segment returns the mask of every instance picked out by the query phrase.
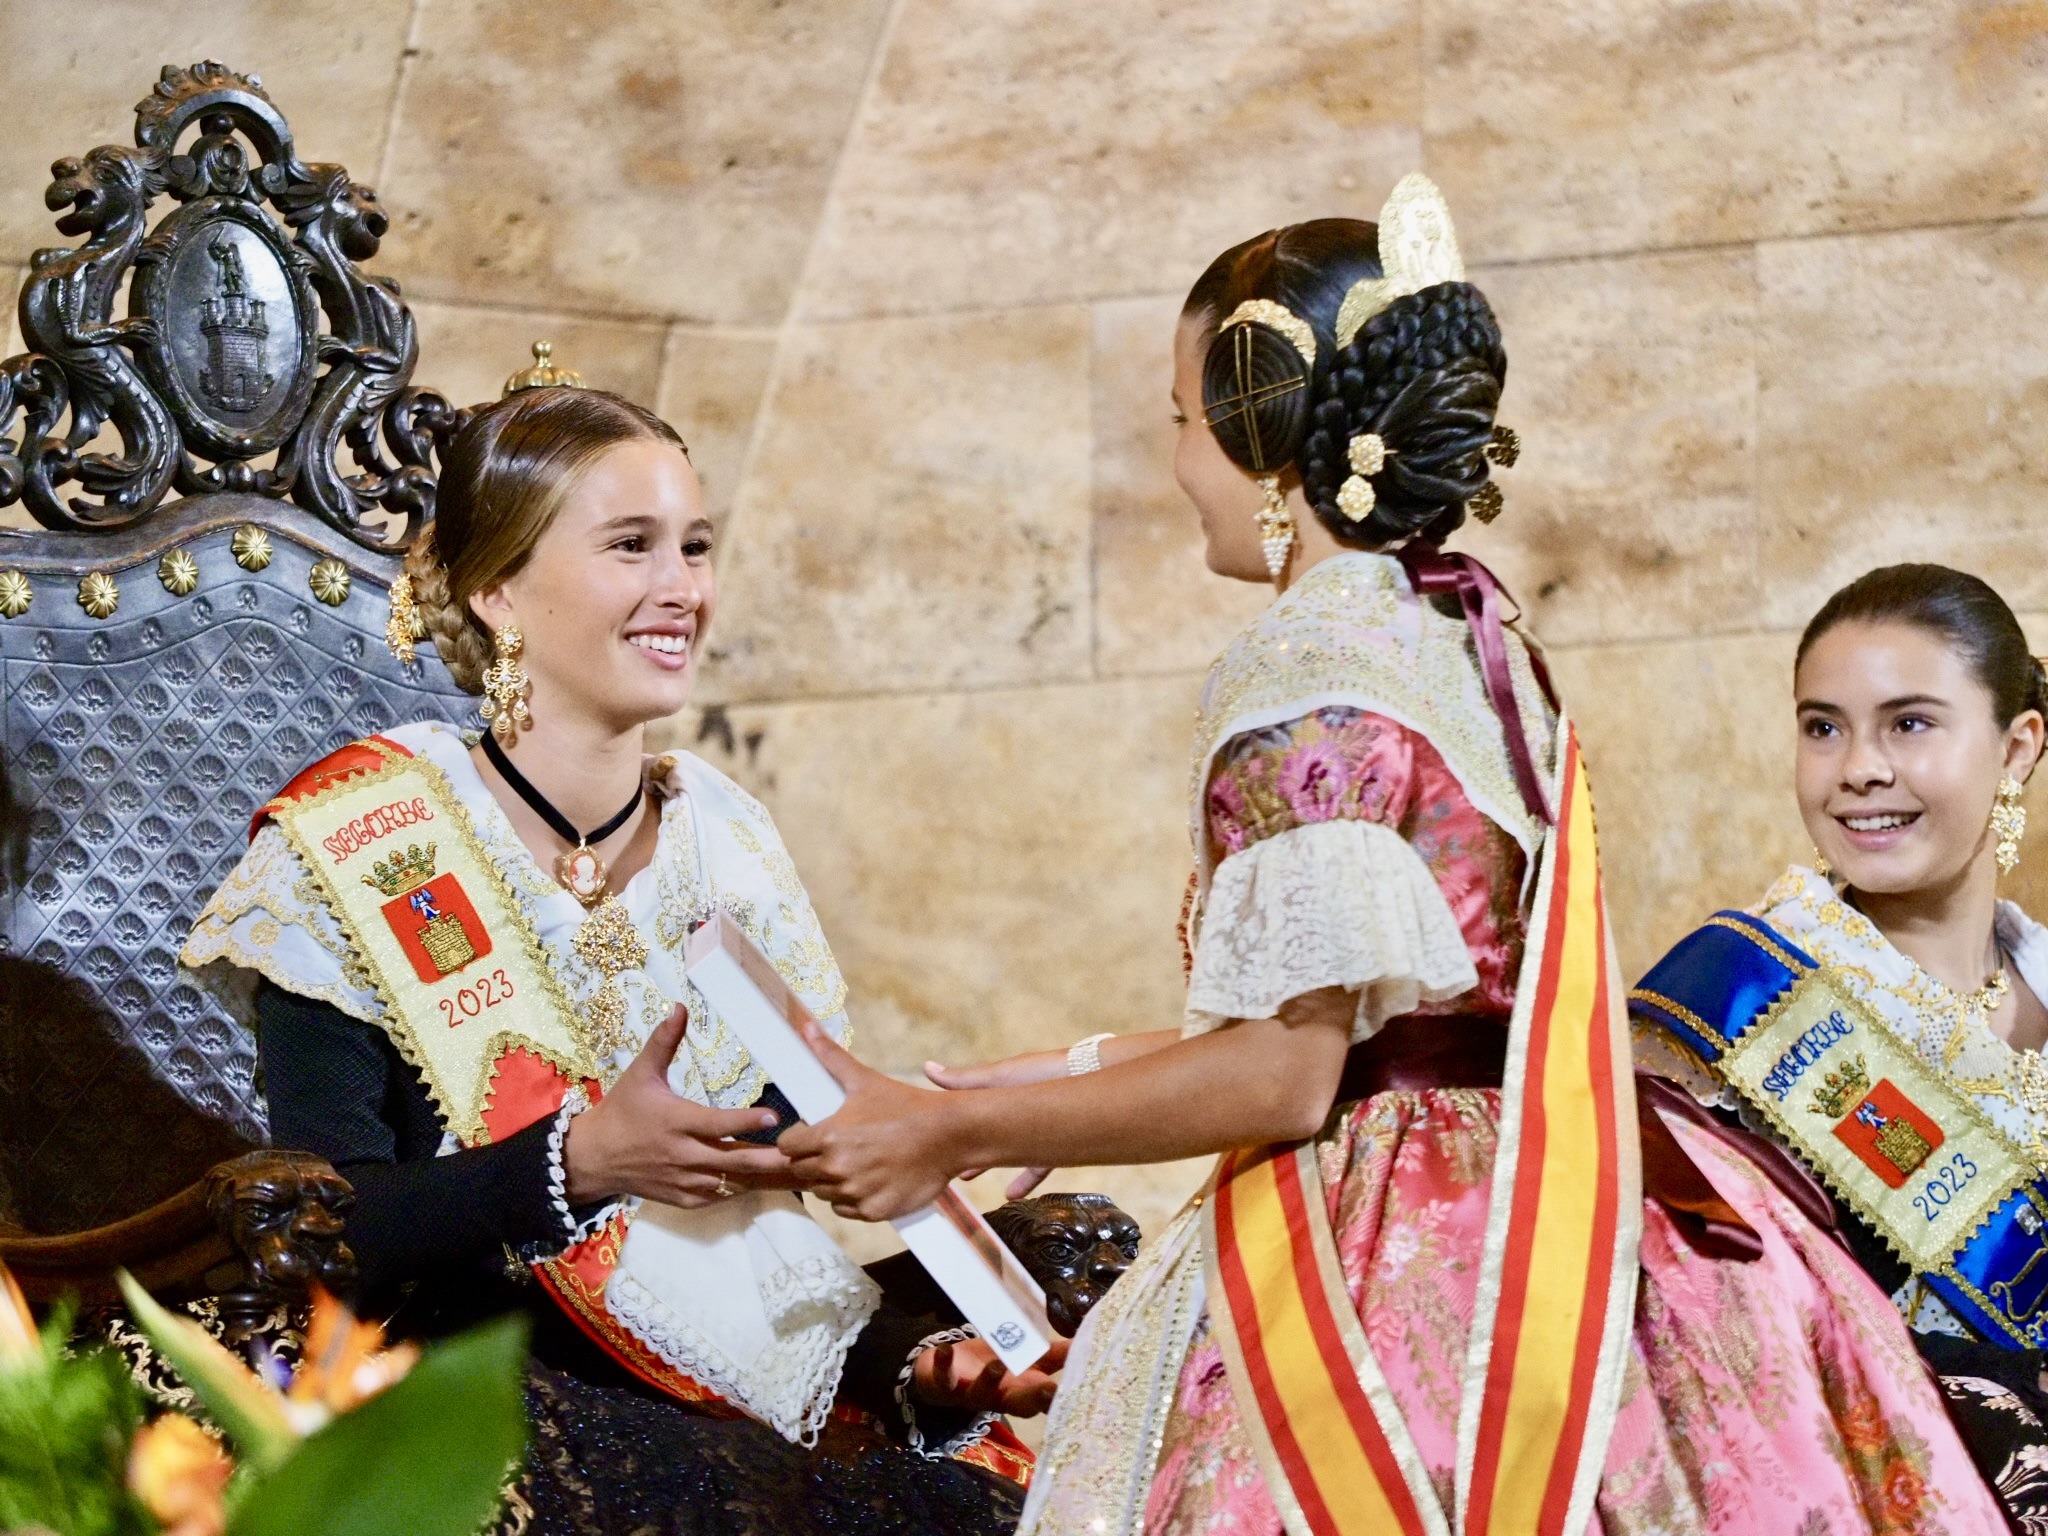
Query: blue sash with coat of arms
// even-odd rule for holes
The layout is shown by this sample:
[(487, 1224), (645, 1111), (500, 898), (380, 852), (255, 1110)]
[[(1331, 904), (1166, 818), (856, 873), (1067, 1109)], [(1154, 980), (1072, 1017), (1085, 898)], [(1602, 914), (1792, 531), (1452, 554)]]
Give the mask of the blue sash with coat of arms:
[(1725, 910), (1679, 943), (1629, 995), (1634, 1018), (1665, 1032), (1728, 1084), (1965, 1323), (1990, 1342), (2013, 1348), (2048, 1349), (2048, 1178), (1971, 1100), (1820, 965), (1760, 919)]

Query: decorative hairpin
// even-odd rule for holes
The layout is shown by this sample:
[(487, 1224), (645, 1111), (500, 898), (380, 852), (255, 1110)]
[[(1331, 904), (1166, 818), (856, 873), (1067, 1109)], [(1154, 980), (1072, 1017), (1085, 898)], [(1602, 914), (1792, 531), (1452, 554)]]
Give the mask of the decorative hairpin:
[(1434, 182), (1418, 171), (1403, 178), (1393, 190), (1378, 217), (1378, 242), (1383, 275), (1355, 283), (1340, 305), (1335, 330), (1338, 346), (1349, 346), (1365, 323), (1396, 300), (1441, 283), (1463, 280), (1465, 273), (1448, 206)]
[(1256, 323), (1274, 331), (1286, 339), (1302, 358), (1308, 368), (1313, 369), (1317, 353), (1315, 335), (1309, 324), (1283, 305), (1270, 299), (1249, 299), (1240, 304), (1218, 327), (1218, 335), (1239, 324)]
[(1502, 467), (1512, 467), (1518, 460), (1521, 449), (1521, 441), (1514, 429), (1497, 424), (1492, 431), (1491, 438), (1483, 451), (1486, 458)]
[(1347, 447), (1347, 461), (1353, 473), (1342, 482), (1336, 494), (1337, 505), (1346, 518), (1354, 522), (1363, 522), (1376, 506), (1376, 493), (1369, 479), (1383, 469), (1391, 450), (1377, 433), (1367, 432), (1352, 437)]

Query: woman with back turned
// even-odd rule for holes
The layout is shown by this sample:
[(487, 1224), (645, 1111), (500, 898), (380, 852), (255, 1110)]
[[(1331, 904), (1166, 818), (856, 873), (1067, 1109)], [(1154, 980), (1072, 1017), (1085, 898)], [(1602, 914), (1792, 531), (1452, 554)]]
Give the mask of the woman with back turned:
[(1495, 420), (1506, 356), (1492, 307), (1464, 277), (1443, 199), (1418, 176), (1397, 187), (1378, 224), (1330, 218), (1271, 232), (1222, 254), (1192, 288), (1176, 334), (1177, 476), (1202, 521), (1212, 571), (1279, 585), (1279, 597), (1211, 669), (1192, 750), (1190, 809), (1196, 867), (1184, 1027), (933, 1075), (953, 1092), (925, 1094), (865, 1070), (821, 1037), (812, 1043), (851, 1090), (839, 1114), (783, 1137), (800, 1176), (844, 1212), (880, 1219), (914, 1207), (968, 1167), (1129, 1162), (1221, 1153), (1210, 1188), (1149, 1246), (1077, 1335), (1024, 1521), (1035, 1536), (1325, 1533), (1918, 1533), (1976, 1536), (1999, 1517), (1884, 1298), (1766, 1166), (1704, 1115), (1635, 1111), (1621, 992), (1608, 953), (1589, 796), (1574, 734), (1484, 568), (1440, 548), (1468, 514), (1501, 510), (1493, 472), (1517, 447)]

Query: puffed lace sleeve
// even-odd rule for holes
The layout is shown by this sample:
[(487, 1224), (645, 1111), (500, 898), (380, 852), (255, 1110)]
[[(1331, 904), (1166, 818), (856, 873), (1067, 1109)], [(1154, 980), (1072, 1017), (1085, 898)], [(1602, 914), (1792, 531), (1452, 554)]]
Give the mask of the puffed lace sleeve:
[(378, 1023), (383, 1013), (368, 977), (362, 974), (341, 930), (314, 886), (313, 877), (276, 825), (266, 824), (256, 833), (246, 853), (202, 909), (180, 955), (181, 962), (215, 991), (231, 996), (230, 974), (237, 970), (253, 971), (295, 996), (328, 1003), (362, 1022)]
[(1217, 755), (1205, 797), (1213, 870), (1195, 938), (1184, 1034), (1199, 1034), (1237, 1018), (1270, 1018), (1290, 998), (1333, 985), (1357, 994), (1352, 1041), (1366, 1040), (1391, 1019), (1480, 990), (1474, 1005), (1492, 1006), (1519, 955), (1518, 858), (1504, 836), (1473, 809), (1424, 737), (1384, 717), (1353, 709), (1333, 708), (1235, 738)]

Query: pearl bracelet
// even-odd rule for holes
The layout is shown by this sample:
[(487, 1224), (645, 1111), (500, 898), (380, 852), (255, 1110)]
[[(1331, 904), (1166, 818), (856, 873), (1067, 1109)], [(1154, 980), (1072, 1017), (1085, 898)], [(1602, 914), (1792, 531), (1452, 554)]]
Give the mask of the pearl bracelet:
[(1070, 1047), (1066, 1055), (1067, 1072), (1069, 1076), (1080, 1076), (1100, 1070), (1102, 1065), (1099, 1048), (1101, 1042), (1115, 1037), (1112, 1032), (1104, 1032), (1085, 1038)]

